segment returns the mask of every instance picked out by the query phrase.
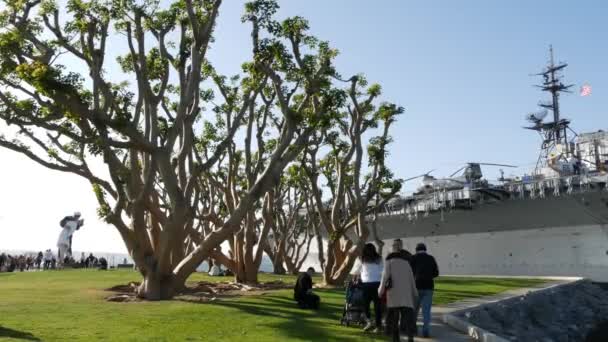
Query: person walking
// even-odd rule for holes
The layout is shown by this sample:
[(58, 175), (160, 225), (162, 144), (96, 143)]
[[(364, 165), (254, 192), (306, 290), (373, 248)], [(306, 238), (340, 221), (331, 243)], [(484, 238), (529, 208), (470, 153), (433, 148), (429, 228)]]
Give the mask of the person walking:
[[(382, 257), (377, 252), (374, 244), (368, 242), (364, 247), (360, 258), (360, 262), (355, 273), (355, 274), (360, 280), (364, 295), (365, 301), (365, 313), (368, 320), (367, 324), (364, 328), (364, 331), (368, 331), (374, 328), (379, 329), (382, 327), (382, 310), (380, 298), (378, 294), (382, 275), (383, 267)], [(375, 319), (371, 320), (370, 309), (372, 301), (374, 304), (374, 309)]]
[(422, 328), (423, 337), (427, 338), (430, 337), (430, 331), (431, 311), (434, 288), (434, 278), (439, 277), (439, 270), (435, 258), (431, 255), (427, 253), (427, 249), (425, 243), (419, 243), (416, 247), (416, 253), (412, 258), (412, 266), (417, 288), (419, 295), (419, 300), (415, 309), (415, 317), (417, 318), (420, 310), (422, 307), (423, 323), (423, 330)]
[(409, 262), (399, 250), (393, 250), (393, 253), (389, 254), (385, 263), (378, 292), (381, 297), (385, 290), (388, 310), (387, 321), (387, 325), (392, 336), (392, 341), (396, 342), (400, 341), (401, 320), (406, 323), (405, 332), (408, 337), (408, 341), (414, 341), (415, 326), (414, 313), (414, 308), (416, 304), (418, 295), (412, 270)]

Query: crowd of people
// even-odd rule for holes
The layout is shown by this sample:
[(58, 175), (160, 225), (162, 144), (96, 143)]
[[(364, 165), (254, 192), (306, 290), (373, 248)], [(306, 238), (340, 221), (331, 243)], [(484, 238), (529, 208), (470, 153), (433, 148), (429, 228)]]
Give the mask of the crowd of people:
[(23, 254), (17, 255), (13, 255), (2, 253), (0, 256), (0, 272), (12, 272), (16, 270), (21, 271), (27, 271), (35, 269), (40, 269), (42, 266), (42, 259), (36, 256)]
[[(403, 248), (403, 242), (397, 238), (393, 243), (391, 252), (384, 261), (372, 242), (365, 245), (361, 255), (359, 264), (353, 272), (353, 281), (362, 289), (364, 305), (365, 331), (374, 330), (392, 336), (392, 341), (400, 341), (400, 334), (406, 334), (409, 341), (414, 341), (414, 335), (418, 335), (416, 321), (420, 311), (422, 311), (422, 334), (425, 338), (430, 336), (431, 308), (434, 289), (434, 280), (439, 274), (437, 263), (433, 256), (428, 254), (425, 244), (419, 242), (413, 255)], [(320, 297), (313, 292), (313, 286), (312, 277), (315, 269), (309, 268), (306, 272), (299, 275), (294, 288), (294, 298), (302, 309), (318, 309), (320, 304)], [(374, 303), (374, 317), (371, 316), (371, 303)]]
[[(13, 255), (5, 253), (0, 253), (0, 272), (28, 271), (35, 270), (48, 270), (60, 268), (57, 257), (49, 248), (45, 252), (18, 254), (20, 255)], [(82, 253), (81, 258), (78, 262), (69, 254), (65, 258), (63, 261), (63, 267), (80, 268), (92, 268), (107, 269), (108, 263), (104, 257), (97, 258), (92, 253), (87, 257), (85, 257), (85, 253)]]

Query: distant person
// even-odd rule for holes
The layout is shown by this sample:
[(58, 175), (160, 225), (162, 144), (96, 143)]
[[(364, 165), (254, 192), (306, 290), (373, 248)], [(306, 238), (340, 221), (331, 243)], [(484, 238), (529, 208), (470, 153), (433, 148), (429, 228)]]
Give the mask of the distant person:
[(40, 251), (37, 255), (36, 259), (35, 260), (35, 265), (38, 270), (40, 270), (41, 267), (43, 262), (44, 256), (42, 251)]
[(8, 258), (6, 254), (5, 253), (1, 253), (0, 256), (0, 272), (3, 272), (4, 268), (5, 270), (5, 265), (9, 264), (8, 263)]
[(51, 250), (49, 249), (47, 249), (44, 254), (44, 267), (42, 267), (46, 270), (51, 268), (51, 264), (53, 259), (53, 255)]
[(33, 256), (28, 255), (26, 258), (26, 270), (34, 269), (33, 268), (34, 262), (34, 258), (31, 257)]
[[(373, 328), (380, 329), (382, 325), (382, 309), (380, 299), (378, 295), (378, 291), (382, 275), (383, 267), (382, 257), (377, 252), (374, 244), (368, 242), (364, 247), (360, 258), (360, 262), (355, 273), (359, 279), (364, 293), (365, 303), (365, 312), (368, 322), (364, 329), (366, 332)], [(374, 303), (375, 320), (371, 320), (370, 310), (371, 302)]]
[(400, 331), (404, 330), (408, 337), (408, 341), (414, 341), (416, 326), (414, 315), (414, 308), (416, 304), (418, 295), (412, 270), (409, 262), (399, 248), (399, 244), (393, 244), (393, 251), (389, 254), (385, 263), (380, 287), (378, 292), (381, 297), (386, 290), (386, 297), (388, 310), (387, 325), (389, 331), (393, 342), (400, 342)]
[(108, 266), (108, 263), (105, 257), (100, 257), (99, 260), (99, 270), (107, 270)]
[(18, 269), (19, 267), (20, 272), (23, 272), (26, 268), (27, 265), (26, 258), (24, 255), (20, 255), (17, 259)]
[(86, 256), (84, 252), (82, 252), (81, 254), (80, 263), (79, 261), (80, 265), (81, 268), (85, 268), (86, 266)]
[(17, 262), (17, 258), (16, 256), (14, 257), (10, 255), (8, 255), (8, 264), (7, 271), (10, 272), (14, 272), (18, 265)]
[(430, 335), (431, 307), (434, 289), (434, 278), (438, 277), (439, 273), (437, 264), (435, 258), (427, 253), (427, 249), (425, 243), (419, 243), (416, 247), (416, 253), (412, 259), (413, 272), (416, 280), (416, 285), (419, 295), (419, 300), (415, 309), (415, 317), (418, 317), (419, 310), (422, 306), (423, 324), (423, 336), (427, 339)]
[(97, 260), (91, 252), (90, 254), (86, 260), (87, 268), (93, 268), (95, 265)]
[(307, 271), (300, 274), (297, 279), (294, 289), (294, 300), (297, 301), (299, 307), (303, 309), (313, 309), (315, 310), (319, 309), (320, 301), (320, 297), (312, 292), (312, 288), (313, 284), (312, 279), (313, 274), (314, 276), (314, 268), (310, 267)]
[(213, 263), (208, 273), (209, 276), (220, 276), (221, 274), (221, 270), (219, 266), (215, 263)]

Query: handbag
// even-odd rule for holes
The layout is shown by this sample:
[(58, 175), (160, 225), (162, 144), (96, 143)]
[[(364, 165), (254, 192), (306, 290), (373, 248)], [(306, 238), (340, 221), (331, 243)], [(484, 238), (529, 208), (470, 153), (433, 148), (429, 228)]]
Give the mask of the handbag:
[(385, 289), (387, 289), (387, 290), (392, 288), (392, 279), (389, 275), (389, 278), (386, 280), (385, 285)]

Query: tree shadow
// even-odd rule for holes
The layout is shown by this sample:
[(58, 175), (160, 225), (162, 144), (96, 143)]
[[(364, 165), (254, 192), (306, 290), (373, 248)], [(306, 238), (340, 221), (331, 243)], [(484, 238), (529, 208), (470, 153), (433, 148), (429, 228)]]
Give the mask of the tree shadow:
[[(299, 309), (292, 299), (280, 294), (265, 295), (263, 301), (246, 299), (222, 301), (211, 303), (215, 305), (237, 309), (251, 315), (271, 317), (277, 319), (265, 325), (269, 328), (278, 330), (289, 339), (327, 341), (336, 339), (335, 331), (340, 325), (339, 321), (342, 314), (343, 306), (323, 300), (332, 295), (341, 295), (340, 290), (320, 290), (316, 293), (321, 296), (321, 308), (316, 311)], [(360, 341), (365, 340), (365, 334), (361, 331), (353, 331), (353, 336), (343, 335), (339, 337), (340, 341)]]
[(0, 327), (0, 338), (6, 337), (30, 341), (42, 341), (31, 333), (19, 331), (8, 328), (1, 326)]

